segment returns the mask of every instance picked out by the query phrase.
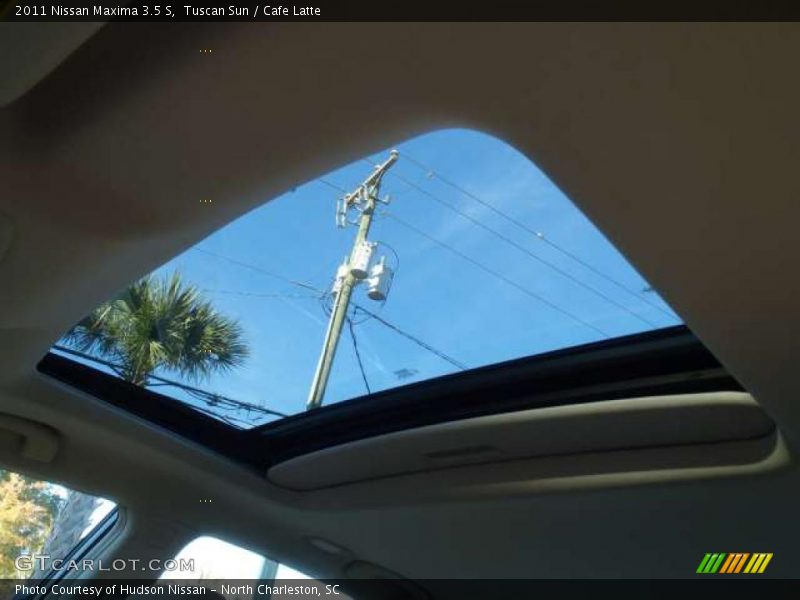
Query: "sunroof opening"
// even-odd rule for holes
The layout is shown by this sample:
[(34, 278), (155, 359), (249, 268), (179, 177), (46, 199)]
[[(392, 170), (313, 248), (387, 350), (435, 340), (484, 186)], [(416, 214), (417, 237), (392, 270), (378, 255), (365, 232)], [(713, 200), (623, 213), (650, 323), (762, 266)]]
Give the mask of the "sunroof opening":
[(471, 130), (453, 129), (429, 133), (358, 161), (298, 187), (237, 219), (111, 299), (72, 328), (53, 349), (56, 353), (175, 398), (201, 412), (243, 429), (319, 407), (420, 381), (522, 357), (681, 324), (681, 320), (610, 242), (530, 160), (503, 141)]

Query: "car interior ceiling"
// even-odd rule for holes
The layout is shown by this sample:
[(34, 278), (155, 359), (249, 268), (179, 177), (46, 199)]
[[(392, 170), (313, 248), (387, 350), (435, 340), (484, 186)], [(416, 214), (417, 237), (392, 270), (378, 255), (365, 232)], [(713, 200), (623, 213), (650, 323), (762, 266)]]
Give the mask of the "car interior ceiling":
[[(769, 576), (792, 576), (799, 526), (795, 511), (800, 476), (793, 458), (800, 436), (800, 384), (793, 374), (800, 346), (798, 325), (797, 171), (800, 37), (790, 24), (435, 23), (177, 24), (112, 22), (98, 28), (80, 24), (0, 24), (0, 290), (0, 437), (30, 423), (54, 432), (58, 450), (46, 461), (0, 443), (2, 467), (114, 500), (121, 507), (119, 522), (101, 556), (169, 558), (197, 535), (214, 535), (319, 577), (512, 578), (685, 577), (708, 548), (767, 548), (776, 555)], [(187, 416), (167, 397), (87, 373), (48, 351), (64, 330), (112, 294), (263, 201), (360, 157), (421, 133), (454, 126), (488, 132), (514, 146), (540, 166), (658, 290), (686, 323), (686, 327), (509, 363), (376, 394), (372, 404), (356, 399), (233, 437), (201, 417)], [(409, 419), (387, 428), (387, 413), (411, 406)], [(201, 60), (195, 49), (210, 44), (219, 49), (212, 60)], [(343, 552), (329, 552), (308, 541), (327, 539)], [(208, 194), (217, 201), (198, 211), (197, 199)], [(10, 59), (24, 42), (26, 60)]]

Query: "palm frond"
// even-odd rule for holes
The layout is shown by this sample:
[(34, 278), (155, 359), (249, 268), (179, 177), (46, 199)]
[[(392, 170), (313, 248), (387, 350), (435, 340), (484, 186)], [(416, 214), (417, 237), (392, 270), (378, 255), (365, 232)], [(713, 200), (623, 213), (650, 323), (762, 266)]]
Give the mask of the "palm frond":
[(102, 305), (73, 327), (65, 336), (65, 342), (79, 350), (102, 355), (120, 361), (122, 377), (130, 381), (143, 385), (147, 383), (148, 376), (158, 369), (174, 370), (193, 380), (205, 379), (214, 372), (223, 372), (242, 365), (250, 353), (240, 324), (218, 312), (211, 303), (203, 299), (195, 286), (184, 283), (180, 275), (176, 272), (170, 276), (159, 280), (149, 276), (134, 283), (115, 299)]

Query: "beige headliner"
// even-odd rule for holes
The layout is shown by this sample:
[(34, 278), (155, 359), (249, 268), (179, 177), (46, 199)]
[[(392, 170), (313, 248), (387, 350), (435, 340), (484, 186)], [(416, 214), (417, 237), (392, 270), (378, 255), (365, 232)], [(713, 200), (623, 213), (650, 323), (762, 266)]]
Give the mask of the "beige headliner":
[[(266, 198), (364, 155), (433, 128), (458, 126), (482, 129), (510, 142), (532, 159), (592, 218), (776, 420), (791, 450), (796, 447), (800, 428), (796, 363), (800, 354), (798, 215), (798, 132), (800, 29), (794, 24), (615, 25), (611, 24), (292, 24), (160, 25), (114, 24), (106, 26), (32, 91), (0, 111), (0, 208), (12, 224), (13, 242), (0, 264), (0, 410), (51, 424), (64, 433), (64, 449), (51, 465), (35, 466), (5, 453), (1, 458), (9, 466), (110, 496), (128, 507), (128, 527), (116, 550), (126, 555), (171, 552), (198, 529), (253, 547), (314, 572), (335, 573), (337, 560), (309, 547), (303, 536), (318, 535), (348, 548), (355, 555), (411, 577), (687, 576), (708, 549), (776, 552), (770, 572), (791, 576), (798, 557), (797, 471), (793, 468), (762, 477), (418, 504), (410, 486), (400, 504), (380, 510), (328, 509), (311, 494), (282, 491), (202, 450), (36, 375), (33, 366), (61, 332), (96, 303)], [(197, 499), (214, 496), (213, 509)]]

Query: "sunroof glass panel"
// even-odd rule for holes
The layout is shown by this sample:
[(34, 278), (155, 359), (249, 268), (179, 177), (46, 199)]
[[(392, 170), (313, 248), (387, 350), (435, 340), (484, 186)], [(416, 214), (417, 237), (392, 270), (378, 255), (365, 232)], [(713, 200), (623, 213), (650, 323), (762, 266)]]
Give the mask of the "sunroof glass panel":
[(99, 308), (59, 342), (55, 351), (183, 401), (194, 408), (237, 427), (251, 428), (304, 410), (435, 377), (531, 355), (679, 324), (681, 320), (603, 235), (545, 175), (521, 153), (494, 137), (468, 130), (446, 130), (427, 134), (356, 162), (292, 190), (229, 224)]

